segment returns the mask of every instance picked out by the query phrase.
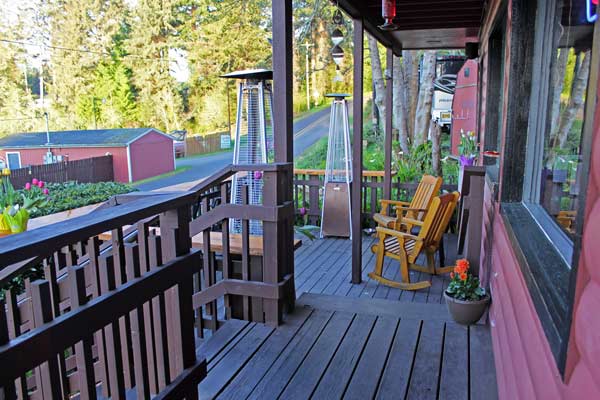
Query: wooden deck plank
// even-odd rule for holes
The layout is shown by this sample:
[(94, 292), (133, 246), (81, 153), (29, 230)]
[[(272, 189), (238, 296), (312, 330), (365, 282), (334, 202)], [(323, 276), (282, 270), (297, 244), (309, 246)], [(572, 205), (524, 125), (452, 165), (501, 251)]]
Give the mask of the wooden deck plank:
[(376, 317), (362, 314), (358, 314), (354, 319), (343, 340), (313, 393), (312, 398), (325, 400), (341, 398), (350, 379), (357, 363), (361, 356), (365, 345), (377, 318)]
[(322, 375), (326, 369), (341, 343), (350, 325), (353, 321), (355, 314), (344, 312), (335, 312), (317, 341), (285, 388), (280, 397), (287, 400), (301, 400), (309, 398), (311, 394), (316, 387)]
[(297, 293), (308, 292), (317, 281), (320, 276), (330, 269), (341, 256), (343, 256), (346, 251), (344, 240), (340, 239), (336, 239), (325, 255), (319, 258), (319, 262), (312, 263), (311, 268), (299, 277), (295, 278)]
[(204, 341), (201, 345), (197, 347), (197, 359), (205, 358), (208, 363), (233, 340), (234, 340), (245, 327), (249, 325), (250, 322), (234, 319), (228, 321), (213, 335), (213, 339), (209, 341)]
[(362, 399), (373, 398), (377, 390), (381, 375), (386, 362), (399, 320), (395, 318), (385, 317), (378, 317), (361, 357), (344, 394), (344, 399)]
[(413, 366), (408, 393), (408, 399), (436, 399), (438, 386), (443, 337), (443, 328), (444, 322), (440, 321), (424, 320), (422, 324), (421, 332)]
[(469, 377), (468, 352), (464, 350), (469, 347), (468, 332), (468, 327), (452, 323), (447, 323), (445, 329), (441, 375), (440, 379), (439, 396), (439, 400), (457, 400), (469, 398), (469, 385), (468, 381)]
[(297, 300), (297, 305), (305, 305), (310, 306), (316, 309), (336, 311), (350, 311), (360, 314), (364, 314), (378, 316), (385, 316), (398, 318), (424, 319), (442, 321), (452, 321), (445, 305), (438, 304), (416, 303), (403, 303), (382, 299), (370, 299), (352, 298), (319, 294), (305, 293)]
[[(342, 268), (337, 276), (323, 289), (322, 294), (335, 294), (339, 292), (343, 292), (346, 293), (352, 285), (351, 280), (351, 258)], [(367, 237), (363, 237), (362, 250), (362, 254), (363, 260), (369, 250), (371, 238)], [(352, 252), (350, 246), (348, 251)]]
[[(207, 371), (209, 371), (224, 357), (236, 346), (239, 341), (240, 341), (255, 327), (256, 323), (250, 323), (245, 327), (230, 341), (209, 361), (207, 359)], [(210, 331), (212, 335), (212, 331)]]
[(402, 318), (400, 321), (390, 353), (390, 355), (383, 374), (377, 395), (377, 399), (402, 399), (406, 396), (421, 327), (421, 321), (417, 319)]
[(265, 340), (267, 339), (274, 329), (262, 324), (255, 324), (252, 328), (209, 372), (199, 386), (199, 395), (200, 399), (212, 399), (236, 375), (238, 370), (243, 367)]
[(270, 399), (275, 398), (279, 395), (295, 372), (318, 338), (327, 323), (334, 313), (330, 311), (315, 310), (309, 319), (300, 330), (286, 348), (280, 355), (252, 392), (248, 398), (251, 399)]
[(469, 367), (470, 375), (470, 387), (471, 399), (488, 399), (493, 400), (498, 398), (498, 392), (494, 362), (492, 342), (490, 331), (488, 326), (476, 325), (469, 326), (470, 350), (470, 363)]
[(235, 400), (245, 398), (249, 395), (271, 366), (305, 323), (313, 311), (312, 308), (304, 307), (297, 307), (295, 312), (287, 317), (284, 324), (277, 329), (264, 343), (252, 358), (240, 371), (235, 377), (233, 381), (218, 395), (218, 399), (230, 399)]
[(343, 275), (346, 271), (343, 269), (351, 270), (351, 258), (352, 254), (351, 249), (351, 241), (347, 240), (343, 240), (342, 246), (338, 250), (337, 258), (336, 256), (333, 261), (328, 267), (323, 269), (319, 275), (319, 273), (315, 274), (315, 278), (311, 281), (313, 282), (312, 286), (306, 288), (305, 292), (310, 293), (321, 293), (331, 281), (341, 274)]

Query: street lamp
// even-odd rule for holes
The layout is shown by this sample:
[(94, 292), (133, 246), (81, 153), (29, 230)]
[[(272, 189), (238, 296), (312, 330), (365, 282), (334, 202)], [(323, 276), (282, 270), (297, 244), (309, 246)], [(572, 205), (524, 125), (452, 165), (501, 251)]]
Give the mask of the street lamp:
[(310, 88), (309, 81), (310, 77), (309, 73), (309, 49), (314, 45), (307, 42), (301, 45), (304, 46), (306, 50), (306, 59), (305, 57), (306, 63), (305, 71), (306, 75), (306, 92), (307, 110), (310, 110), (310, 101), (309, 86)]

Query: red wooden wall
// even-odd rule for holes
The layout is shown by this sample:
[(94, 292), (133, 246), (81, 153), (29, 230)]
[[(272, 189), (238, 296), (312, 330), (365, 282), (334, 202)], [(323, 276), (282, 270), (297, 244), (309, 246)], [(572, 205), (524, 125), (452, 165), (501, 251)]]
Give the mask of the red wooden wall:
[[(600, 261), (600, 248), (598, 240), (600, 236), (600, 105), (595, 98), (588, 101), (596, 101), (593, 146), (591, 153), (591, 163), (586, 203), (586, 210), (582, 248), (577, 278), (574, 312), (564, 380), (559, 372), (509, 239), (489, 182), (486, 188), (481, 260), (483, 280), (490, 285), (493, 301), (490, 311), (490, 320), (500, 399), (600, 399)], [(487, 81), (486, 36), (501, 1), (490, 1), (482, 32), (480, 65), (482, 69), (481, 92), (485, 96)], [(485, 97), (482, 97), (479, 125), (481, 137), (485, 136)], [(505, 92), (510, 72), (505, 71)], [(510, 46), (510, 33), (508, 33), (506, 46)]]
[(131, 173), (133, 182), (139, 180), (163, 174), (174, 169), (174, 163), (173, 140), (161, 134), (155, 132), (151, 132), (136, 140), (130, 144), (130, 159), (132, 169)]

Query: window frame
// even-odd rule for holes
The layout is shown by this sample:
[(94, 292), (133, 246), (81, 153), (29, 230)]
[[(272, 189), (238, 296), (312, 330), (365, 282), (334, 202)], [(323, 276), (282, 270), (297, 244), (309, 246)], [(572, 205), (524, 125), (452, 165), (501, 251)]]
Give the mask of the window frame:
[[(21, 157), (20, 151), (8, 151), (4, 154), (6, 154), (6, 160), (7, 168), (12, 169), (19, 169), (23, 167)], [(18, 158), (19, 167), (17, 168), (13, 168), (11, 165), (10, 159), (9, 155), (14, 155), (12, 154), (16, 154)]]
[[(577, 213), (576, 231), (572, 241), (540, 204), (541, 175), (545, 136), (551, 122), (549, 113), (552, 63), (555, 62), (556, 22), (562, 14), (561, 0), (549, 0), (543, 3), (539, 2), (512, 2), (512, 13), (510, 47), (511, 62), (509, 67), (508, 98), (504, 122), (503, 131), (501, 178), (501, 200), (500, 211), (533, 303), (561, 375), (564, 376), (569, 338), (571, 327), (577, 268), (581, 247), (593, 130), (593, 119), (596, 102), (589, 99), (596, 99), (599, 62), (600, 31), (598, 20), (594, 25), (590, 68), (581, 141), (582, 177)], [(527, 98), (527, 120), (523, 119), (517, 107), (523, 102), (518, 100), (524, 94)], [(523, 74), (519, 69), (522, 62), (529, 63), (530, 69)], [(528, 33), (521, 26), (535, 22), (535, 28)], [(524, 48), (524, 42), (532, 49)], [(516, 52), (517, 60), (512, 58)]]

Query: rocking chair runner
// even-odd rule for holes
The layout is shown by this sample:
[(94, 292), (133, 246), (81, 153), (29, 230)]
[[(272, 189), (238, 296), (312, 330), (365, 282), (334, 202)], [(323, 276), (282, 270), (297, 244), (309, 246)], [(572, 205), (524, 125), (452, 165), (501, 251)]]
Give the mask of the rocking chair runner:
[[(431, 274), (440, 274), (450, 272), (453, 267), (436, 268), (434, 256), (442, 240), (459, 198), (459, 192), (454, 192), (434, 198), (424, 220), (420, 221), (412, 219), (406, 222), (422, 227), (417, 236), (387, 228), (377, 227), (377, 233), (379, 240), (376, 250), (376, 262), (374, 271), (368, 274), (369, 277), (380, 282), (385, 285), (406, 290), (417, 290), (432, 286), (429, 281), (410, 283), (409, 268), (415, 270)], [(402, 281), (400, 282), (382, 277), (384, 256), (397, 259), (400, 263)], [(427, 266), (415, 265), (418, 256), (425, 251)]]
[[(410, 202), (381, 199), (381, 213), (374, 214), (374, 219), (380, 227), (390, 228), (398, 231), (401, 230), (409, 233), (414, 225), (408, 220), (415, 220), (422, 221), (433, 199), (438, 193), (442, 184), (442, 178), (429, 175), (424, 175), (421, 180), (413, 197)], [(396, 211), (396, 215), (389, 215), (387, 209), (394, 205)], [(392, 209), (389, 213), (392, 214)]]

